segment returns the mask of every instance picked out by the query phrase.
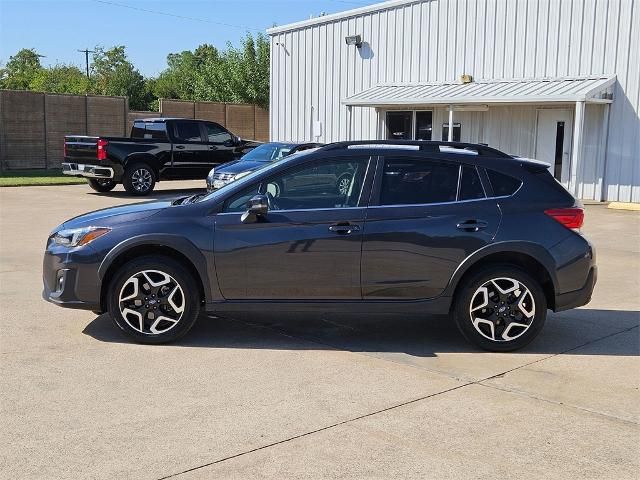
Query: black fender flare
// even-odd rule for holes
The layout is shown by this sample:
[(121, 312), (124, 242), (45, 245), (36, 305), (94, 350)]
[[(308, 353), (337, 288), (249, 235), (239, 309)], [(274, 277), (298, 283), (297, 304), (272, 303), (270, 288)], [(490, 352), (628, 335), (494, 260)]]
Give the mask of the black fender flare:
[(132, 153), (126, 157), (123, 163), (123, 174), (130, 165), (140, 162), (141, 163), (146, 163), (154, 171), (156, 178), (154, 179), (158, 182), (160, 170), (157, 165), (158, 161), (154, 155), (148, 153), (144, 153), (136, 152), (137, 153)]
[(99, 291), (102, 292), (103, 282), (104, 278), (116, 259), (122, 254), (136, 247), (143, 246), (157, 246), (170, 248), (178, 252), (188, 259), (196, 270), (200, 278), (204, 292), (206, 301), (211, 301), (211, 285), (208, 273), (207, 264), (207, 260), (201, 251), (191, 241), (184, 237), (172, 234), (145, 234), (126, 239), (118, 244), (109, 251), (100, 264), (97, 271), (98, 275)]
[(504, 254), (515, 253), (527, 255), (535, 260), (543, 266), (547, 272), (553, 284), (554, 291), (558, 292), (558, 281), (555, 274), (556, 268), (556, 262), (546, 248), (539, 244), (533, 242), (521, 241), (502, 241), (489, 244), (473, 253), (463, 260), (454, 272), (450, 279), (448, 284), (443, 293), (444, 296), (453, 296), (460, 281), (466, 272), (480, 261), (485, 258), (493, 254)]

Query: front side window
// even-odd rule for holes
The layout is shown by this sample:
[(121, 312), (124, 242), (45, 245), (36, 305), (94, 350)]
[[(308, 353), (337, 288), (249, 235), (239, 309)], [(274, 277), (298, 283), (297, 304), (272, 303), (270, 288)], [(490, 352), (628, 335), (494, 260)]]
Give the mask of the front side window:
[(405, 157), (385, 157), (380, 197), (380, 205), (405, 205), (438, 203), (455, 201), (457, 197), (459, 165), (443, 163), (417, 158)]
[(354, 207), (358, 205), (364, 182), (368, 158), (350, 158), (346, 159), (317, 161), (273, 176), (265, 184), (265, 191), (270, 197), (274, 210), (323, 209)]
[(213, 143), (222, 143), (227, 142), (232, 140), (231, 134), (218, 125), (211, 123), (205, 124), (208, 142)]
[(183, 142), (201, 142), (202, 140), (200, 132), (200, 125), (196, 122), (185, 122), (181, 121), (175, 123), (175, 132), (176, 140)]
[(246, 188), (235, 194), (226, 200), (225, 205), (223, 211), (226, 212), (236, 213), (243, 212), (247, 210), (247, 202), (255, 195), (259, 194), (259, 188), (260, 184), (254, 184)]

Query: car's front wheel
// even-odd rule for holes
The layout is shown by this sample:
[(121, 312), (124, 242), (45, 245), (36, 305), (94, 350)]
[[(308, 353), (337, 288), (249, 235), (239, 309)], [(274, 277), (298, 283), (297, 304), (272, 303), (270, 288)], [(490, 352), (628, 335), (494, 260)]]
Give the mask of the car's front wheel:
[(87, 180), (90, 187), (95, 191), (103, 193), (108, 192), (114, 189), (117, 183), (111, 179), (92, 178)]
[(455, 300), (454, 315), (457, 326), (468, 341), (484, 349), (492, 351), (512, 351), (526, 346), (539, 334), (545, 322), (547, 307), (545, 295), (538, 281), (522, 270), (508, 265), (490, 267), (474, 274), (461, 285), (461, 289)]
[(118, 271), (111, 282), (108, 294), (108, 303), (109, 311), (116, 325), (136, 342), (151, 344), (167, 343), (178, 339), (187, 333), (196, 322), (200, 307), (199, 289), (193, 276), (182, 265), (169, 257), (159, 256), (147, 256), (128, 262)]

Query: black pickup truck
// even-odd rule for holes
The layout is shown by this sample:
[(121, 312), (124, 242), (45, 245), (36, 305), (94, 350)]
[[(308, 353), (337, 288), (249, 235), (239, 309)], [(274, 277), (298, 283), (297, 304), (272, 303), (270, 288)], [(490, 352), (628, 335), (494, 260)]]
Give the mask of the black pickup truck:
[(134, 195), (146, 195), (153, 191), (156, 181), (168, 180), (204, 179), (212, 167), (237, 159), (260, 143), (242, 140), (217, 123), (207, 121), (175, 118), (154, 118), (134, 121), (130, 137), (95, 137), (73, 135), (65, 136), (65, 146), (63, 174), (86, 177), (90, 186), (96, 191), (105, 192), (112, 190), (118, 183), (122, 183), (127, 192)]

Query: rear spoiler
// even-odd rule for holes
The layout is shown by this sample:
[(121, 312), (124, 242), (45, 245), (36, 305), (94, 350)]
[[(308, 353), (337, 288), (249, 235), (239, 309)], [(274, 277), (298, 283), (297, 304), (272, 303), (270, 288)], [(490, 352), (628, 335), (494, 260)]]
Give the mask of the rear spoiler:
[(525, 157), (513, 156), (514, 159), (518, 160), (522, 167), (523, 167), (529, 171), (536, 173), (539, 172), (548, 171), (551, 166), (549, 163), (535, 159), (527, 158)]

